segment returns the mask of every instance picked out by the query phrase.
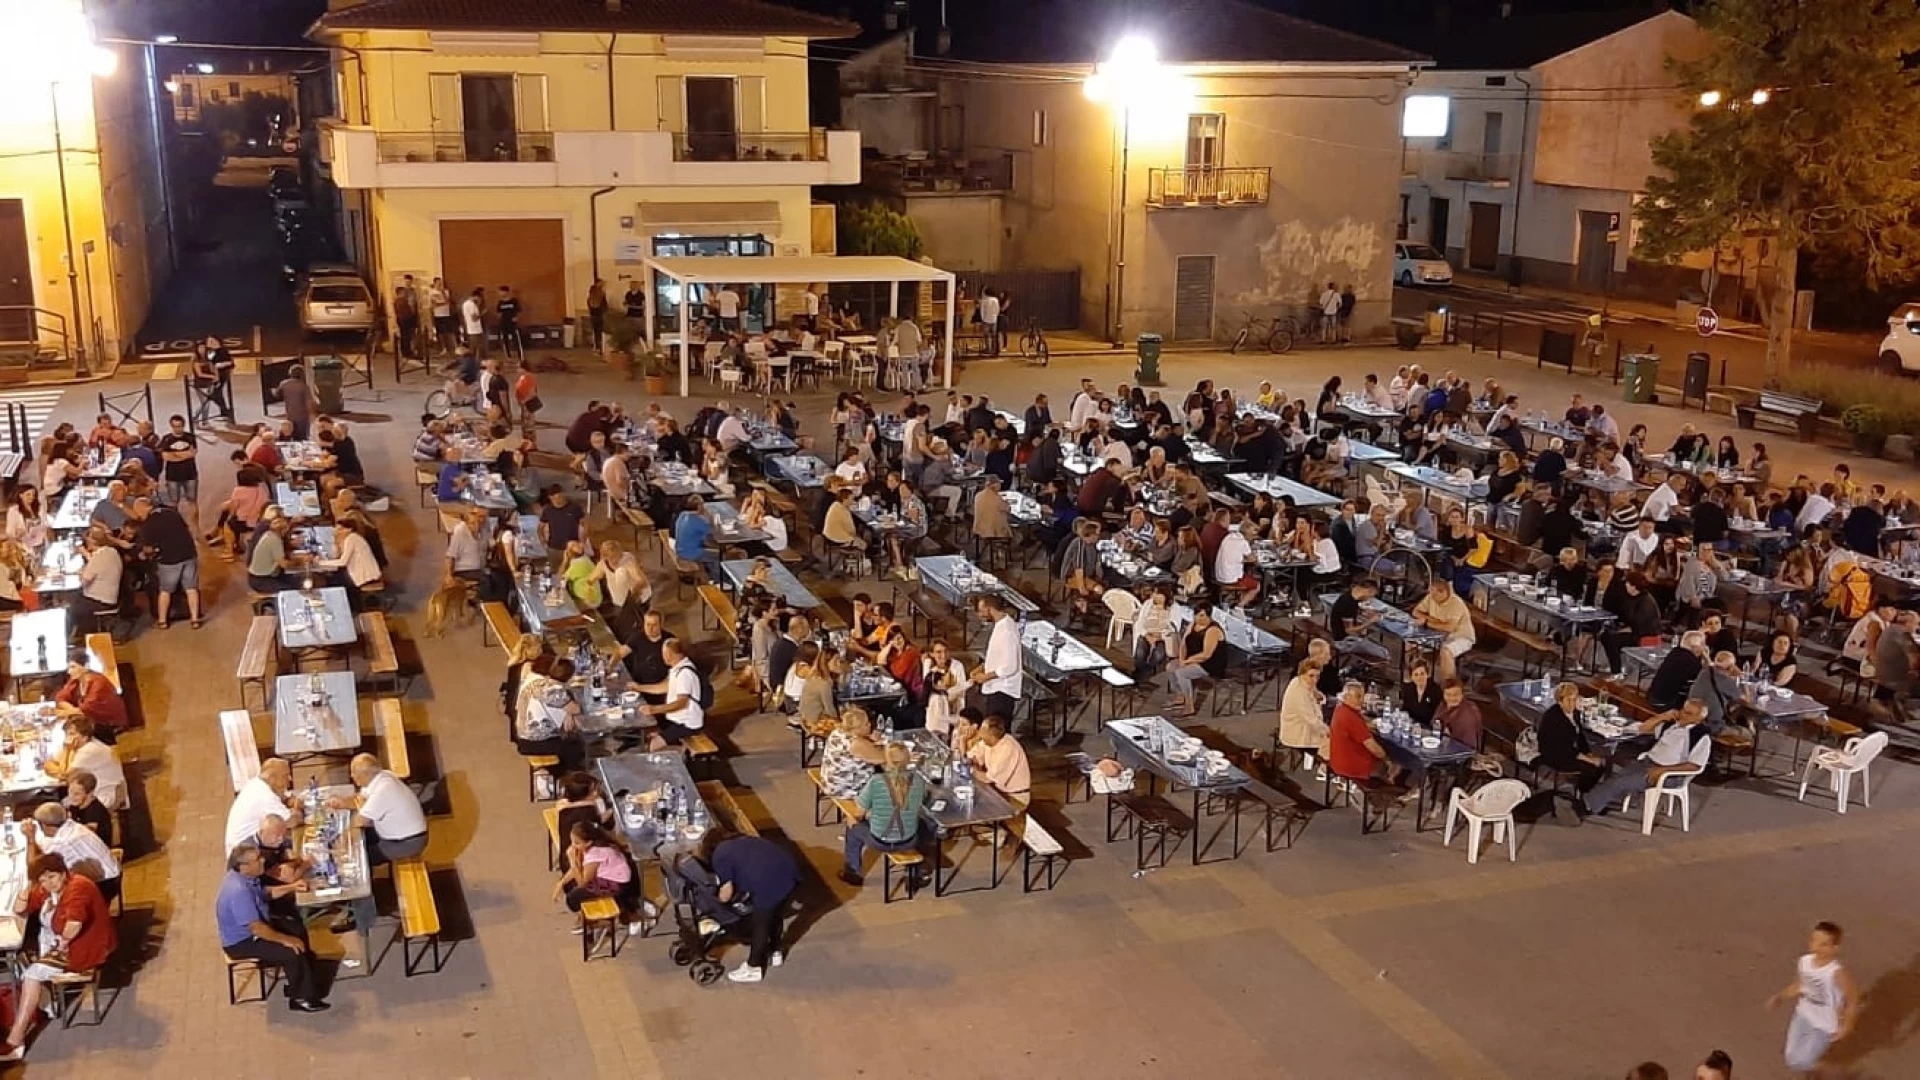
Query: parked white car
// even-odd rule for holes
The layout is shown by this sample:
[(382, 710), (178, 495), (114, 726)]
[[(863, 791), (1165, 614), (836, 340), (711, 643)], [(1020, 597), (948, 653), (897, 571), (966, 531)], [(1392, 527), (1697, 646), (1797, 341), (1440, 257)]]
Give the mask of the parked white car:
[(1399, 242), (1395, 245), (1393, 274), (1395, 282), (1403, 286), (1426, 285), (1451, 285), (1453, 278), (1453, 269), (1443, 254), (1426, 244)]
[(1920, 303), (1908, 303), (1902, 305), (1888, 317), (1888, 333), (1879, 346), (1880, 367), (1885, 372), (1894, 374), (1909, 373), (1920, 373)]

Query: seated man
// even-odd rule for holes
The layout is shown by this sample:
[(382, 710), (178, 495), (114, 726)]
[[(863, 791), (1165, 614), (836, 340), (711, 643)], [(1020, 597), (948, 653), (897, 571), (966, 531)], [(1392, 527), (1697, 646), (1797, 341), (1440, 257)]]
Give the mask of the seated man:
[(1378, 592), (1376, 581), (1369, 578), (1355, 577), (1347, 590), (1339, 595), (1329, 609), (1328, 624), (1334, 649), (1342, 655), (1357, 655), (1376, 660), (1387, 660), (1390, 654), (1384, 645), (1361, 636), (1379, 620), (1379, 612), (1370, 608)]
[(1009, 735), (1007, 718), (996, 714), (986, 717), (968, 750), (968, 758), (983, 780), (1007, 798), (1016, 811), (1024, 809), (1030, 798), (1031, 778), (1027, 755), (1018, 740)]
[(1328, 735), (1327, 764), (1334, 774), (1351, 781), (1365, 781), (1376, 776), (1391, 779), (1396, 771), (1388, 762), (1386, 753), (1376, 738), (1362, 711), (1366, 695), (1364, 684), (1349, 680), (1344, 685), (1338, 702), (1335, 707)]
[(108, 904), (121, 894), (121, 866), (110, 850), (107, 841), (87, 826), (69, 817), (65, 807), (56, 802), (46, 802), (35, 808), (30, 820), (22, 824), (22, 831), (27, 840), (30, 858), (49, 853), (59, 855), (70, 870), (85, 876), (96, 884)]
[(1438, 674), (1443, 681), (1458, 678), (1457, 659), (1473, 648), (1476, 638), (1470, 610), (1464, 601), (1456, 595), (1450, 583), (1443, 579), (1433, 581), (1428, 595), (1419, 602), (1414, 611), (1414, 621), (1423, 626), (1443, 632), (1446, 636), (1438, 651)]
[(91, 829), (99, 836), (111, 842), (115, 830), (111, 809), (97, 798), (98, 780), (91, 771), (84, 769), (69, 770), (66, 780), (67, 795), (64, 804), (70, 817)]
[(323, 1012), (331, 1006), (320, 998), (304, 925), (297, 920), (279, 920), (270, 913), (266, 891), (260, 880), (268, 868), (260, 847), (246, 841), (232, 849), (228, 858), (228, 870), (217, 893), (215, 914), (222, 950), (229, 959), (253, 959), (281, 970), (291, 1010), (299, 1012)]
[(1619, 766), (1610, 777), (1588, 791), (1584, 797), (1587, 812), (1604, 815), (1625, 796), (1642, 792), (1660, 785), (1667, 775), (1703, 771), (1711, 756), (1713, 744), (1706, 721), (1708, 710), (1702, 700), (1690, 699), (1678, 709), (1659, 713), (1637, 726), (1640, 734), (1656, 734), (1655, 744), (1631, 763)]
[(1435, 713), (1434, 724), (1449, 737), (1478, 751), (1482, 743), (1483, 721), (1477, 705), (1468, 699), (1464, 685), (1459, 680), (1449, 680), (1442, 685), (1442, 705)]
[(369, 864), (376, 865), (420, 856), (427, 844), (427, 823), (418, 796), (392, 772), (382, 768), (378, 758), (371, 754), (360, 753), (350, 761), (350, 775), (359, 792), (350, 798), (329, 797), (326, 804), (332, 809), (350, 809), (354, 811), (353, 824), (365, 831)]
[(717, 553), (709, 551), (707, 545), (713, 529), (712, 521), (706, 516), (703, 502), (696, 496), (688, 498), (685, 508), (675, 519), (673, 527), (673, 553), (680, 562), (704, 566), (710, 576), (717, 576), (719, 567)]
[(298, 825), (302, 817), (298, 802), (293, 793), (291, 767), (285, 759), (274, 757), (262, 762), (256, 775), (240, 786), (230, 807), (224, 830), (224, 849), (231, 850), (239, 844), (257, 836), (259, 823), (265, 816), (275, 816), (293, 825)]
[(864, 885), (864, 855), (868, 847), (882, 852), (899, 852), (920, 849), (931, 839), (932, 829), (922, 812), (927, 799), (926, 780), (910, 766), (910, 755), (905, 743), (888, 744), (883, 769), (871, 777), (855, 801), (857, 811), (845, 834), (845, 863), (838, 875), (843, 882), (856, 887)]

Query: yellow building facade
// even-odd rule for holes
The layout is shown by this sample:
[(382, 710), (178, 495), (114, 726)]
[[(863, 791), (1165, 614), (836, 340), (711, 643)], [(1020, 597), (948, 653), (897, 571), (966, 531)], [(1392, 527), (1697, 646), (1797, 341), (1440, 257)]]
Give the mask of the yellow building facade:
[[(521, 5), (512, 0), (479, 0), (456, 27), (435, 25), (437, 5), (423, 0), (382, 0), (338, 7), (319, 21), (311, 36), (333, 47), (340, 115), (322, 123), (322, 167), (342, 192), (348, 244), (387, 296), (404, 274), (422, 284), (438, 275), (458, 294), (510, 284), (521, 294), (528, 325), (553, 325), (583, 312), (592, 281), (603, 278), (616, 307), (647, 256), (691, 254), (805, 255), (815, 252), (811, 187), (859, 180), (858, 134), (808, 128), (807, 39), (840, 36), (855, 29), (836, 21), (755, 3), (721, 0), (674, 12), (622, 10), (621, 4)], [(662, 295), (663, 312), (678, 298)]]
[(0, 354), (38, 354), (43, 360), (65, 362), (82, 348), (96, 365), (103, 356), (119, 356), (130, 346), (171, 264), (160, 160), (159, 97), (148, 50), (132, 46), (108, 47), (111, 65), (87, 56), (82, 0), (10, 0), (0, 15), (0, 37), (7, 49), (20, 48), (16, 61), (0, 61), (0, 83), (9, 105), (0, 112)]

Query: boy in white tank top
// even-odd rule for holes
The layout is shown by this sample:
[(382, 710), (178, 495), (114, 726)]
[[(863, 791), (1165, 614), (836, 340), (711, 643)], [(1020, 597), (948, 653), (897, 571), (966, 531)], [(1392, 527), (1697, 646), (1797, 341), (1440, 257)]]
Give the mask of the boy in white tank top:
[(1821, 1077), (1819, 1062), (1831, 1044), (1849, 1035), (1857, 1018), (1859, 995), (1853, 980), (1837, 958), (1843, 933), (1838, 925), (1822, 921), (1813, 928), (1808, 952), (1798, 959), (1795, 981), (1769, 999), (1769, 1008), (1785, 1002), (1794, 1002), (1784, 1053), (1786, 1066), (1797, 1076)]

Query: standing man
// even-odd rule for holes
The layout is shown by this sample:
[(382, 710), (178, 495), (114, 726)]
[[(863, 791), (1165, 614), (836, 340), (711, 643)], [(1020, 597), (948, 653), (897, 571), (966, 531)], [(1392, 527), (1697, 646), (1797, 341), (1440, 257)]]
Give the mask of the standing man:
[(816, 290), (817, 286), (811, 283), (806, 288), (804, 296), (804, 304), (805, 324), (808, 331), (814, 333), (818, 333), (818, 321), (820, 310), (820, 296)]
[(991, 357), (998, 357), (1001, 349), (1001, 339), (999, 325), (1002, 307), (1000, 297), (994, 288), (986, 288), (979, 301), (978, 314), (982, 325), (987, 355)]
[(1339, 331), (1339, 339), (1343, 344), (1352, 341), (1351, 323), (1353, 314), (1357, 305), (1357, 298), (1354, 285), (1349, 282), (1341, 291), (1338, 313)]
[(731, 284), (723, 285), (713, 299), (719, 318), (721, 327), (724, 332), (730, 333), (741, 329), (739, 314), (740, 297)]
[(420, 316), (415, 284), (412, 275), (404, 275), (401, 283), (396, 287), (393, 302), (397, 328), (397, 353), (404, 359), (418, 359)]
[[(781, 945), (787, 901), (802, 880), (795, 859), (784, 846), (755, 836), (736, 836), (717, 842), (707, 860), (719, 885), (718, 898), (724, 902), (744, 899), (750, 902), (748, 957), (727, 975), (731, 981), (743, 983), (760, 982), (767, 966), (780, 967), (784, 961)], [(717, 838), (722, 830), (710, 829), (707, 836)]]
[(1009, 611), (1006, 599), (997, 593), (981, 595), (977, 602), (977, 612), (981, 620), (992, 625), (988, 645), (980, 666), (971, 673), (972, 687), (967, 705), (980, 710), (983, 715), (1014, 716), (1023, 690), (1023, 679), (1020, 628)]
[(288, 420), (292, 427), (292, 438), (296, 441), (304, 441), (309, 438), (312, 419), (312, 400), (310, 388), (306, 382), (304, 368), (298, 363), (289, 368), (286, 378), (277, 387)]
[(461, 327), (467, 348), (477, 357), (484, 359), (486, 355), (486, 332), (484, 319), (485, 296), (483, 287), (475, 287), (461, 305), (460, 311)]
[(197, 519), (197, 442), (187, 430), (185, 417), (176, 413), (169, 418), (169, 431), (158, 440), (157, 448), (162, 461), (163, 493), (167, 504), (178, 508), (192, 519)]
[(198, 630), (203, 623), (196, 547), (192, 530), (179, 512), (171, 506), (157, 505), (150, 496), (141, 496), (133, 502), (132, 517), (138, 524), (137, 542), (143, 550), (149, 551), (156, 567), (155, 582), (156, 595), (155, 612), (157, 629), (168, 628), (172, 593), (181, 589), (186, 595), (191, 627)]
[(1817, 1077), (1823, 1075), (1819, 1064), (1830, 1044), (1850, 1035), (1859, 1015), (1859, 991), (1850, 974), (1840, 965), (1838, 953), (1843, 935), (1839, 925), (1824, 920), (1813, 927), (1808, 951), (1798, 959), (1795, 980), (1767, 1000), (1769, 1009), (1790, 1001), (1794, 1005), (1785, 1048), (1785, 1064), (1795, 1075)]
[(218, 399), (224, 420), (231, 425), (236, 421), (234, 406), (232, 379), (235, 366), (234, 358), (217, 335), (209, 335), (206, 339), (207, 359), (217, 379), (218, 389)]
[(501, 339), (503, 354), (509, 358), (517, 357), (523, 363), (525, 359), (525, 350), (518, 323), (521, 311), (521, 305), (510, 285), (501, 285), (499, 289), (500, 295), (495, 307), (498, 323), (498, 332)]
[(606, 317), (609, 303), (604, 280), (596, 277), (590, 287), (587, 298), (587, 308), (591, 330), (594, 350), (598, 352), (603, 350)]
[(1338, 335), (1339, 316), (1341, 304), (1340, 294), (1334, 281), (1329, 281), (1319, 298), (1318, 308), (1321, 315), (1321, 328), (1320, 339), (1322, 343), (1333, 343)]
[(450, 291), (442, 278), (436, 276), (428, 288), (429, 311), (431, 315), (436, 343), (443, 353), (451, 353), (456, 345), (456, 324)]

